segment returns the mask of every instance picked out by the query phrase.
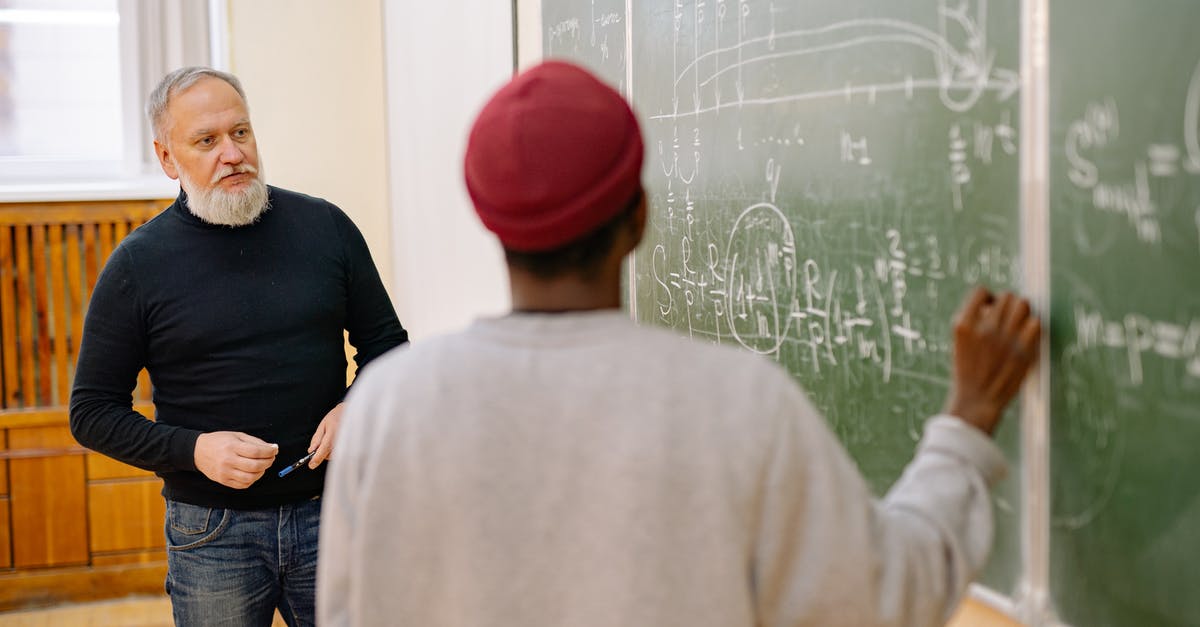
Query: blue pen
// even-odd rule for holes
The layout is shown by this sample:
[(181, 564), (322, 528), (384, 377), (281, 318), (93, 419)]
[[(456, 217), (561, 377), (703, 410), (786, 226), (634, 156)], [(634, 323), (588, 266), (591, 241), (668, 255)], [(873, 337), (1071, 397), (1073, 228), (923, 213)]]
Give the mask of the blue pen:
[(296, 469), (307, 463), (312, 459), (316, 452), (315, 450), (309, 453), (293, 464), (278, 472), (278, 476), (281, 478), (287, 475)]

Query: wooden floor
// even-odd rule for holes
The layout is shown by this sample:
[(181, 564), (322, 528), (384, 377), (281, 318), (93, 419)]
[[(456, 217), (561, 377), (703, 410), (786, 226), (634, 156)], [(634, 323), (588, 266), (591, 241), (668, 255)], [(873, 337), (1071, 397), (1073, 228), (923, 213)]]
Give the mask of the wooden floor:
[[(80, 604), (39, 610), (5, 613), (0, 613), (0, 627), (172, 627), (173, 623), (169, 599), (163, 597), (138, 597), (116, 601)], [(272, 627), (286, 627), (277, 612)]]
[[(171, 627), (172, 623), (169, 600), (165, 597), (145, 597), (109, 602), (74, 605), (42, 610), (10, 613), (0, 613), (0, 627)], [(1018, 623), (981, 604), (968, 600), (947, 627), (1021, 627)], [(284, 627), (282, 619), (277, 615), (272, 627)]]
[(960, 607), (958, 612), (951, 620), (947, 627), (1021, 627), (1021, 623), (1014, 620), (984, 604), (968, 599)]

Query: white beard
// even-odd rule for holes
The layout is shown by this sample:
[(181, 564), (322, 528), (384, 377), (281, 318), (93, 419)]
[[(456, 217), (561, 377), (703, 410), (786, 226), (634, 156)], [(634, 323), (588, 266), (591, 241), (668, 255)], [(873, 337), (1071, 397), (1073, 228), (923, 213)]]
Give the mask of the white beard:
[[(201, 220), (209, 224), (233, 227), (244, 226), (255, 223), (269, 207), (268, 190), (261, 174), (261, 163), (258, 170), (246, 163), (236, 167), (230, 166), (220, 170), (215, 174), (210, 187), (206, 189), (199, 188), (182, 169), (178, 169), (181, 185), (186, 193), (186, 206), (191, 213)], [(221, 178), (237, 172), (244, 172), (256, 175), (242, 191), (228, 192), (216, 185)]]

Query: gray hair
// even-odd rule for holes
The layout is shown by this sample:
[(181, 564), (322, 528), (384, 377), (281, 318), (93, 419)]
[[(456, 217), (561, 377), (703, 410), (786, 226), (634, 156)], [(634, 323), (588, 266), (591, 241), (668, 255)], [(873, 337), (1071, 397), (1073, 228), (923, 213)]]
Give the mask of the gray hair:
[(210, 77), (225, 81), (235, 89), (245, 103), (246, 99), (244, 91), (237, 77), (229, 73), (202, 66), (192, 66), (178, 69), (166, 75), (151, 93), (146, 104), (146, 114), (153, 130), (154, 139), (164, 141), (166, 134), (167, 110), (170, 99), (178, 93), (190, 87), (203, 78)]

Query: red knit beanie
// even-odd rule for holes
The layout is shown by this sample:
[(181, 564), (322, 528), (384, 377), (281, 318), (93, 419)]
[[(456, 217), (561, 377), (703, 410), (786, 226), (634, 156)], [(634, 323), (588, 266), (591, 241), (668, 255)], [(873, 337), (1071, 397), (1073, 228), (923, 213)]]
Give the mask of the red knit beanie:
[(526, 253), (555, 249), (589, 233), (622, 211), (639, 188), (644, 147), (636, 118), (623, 97), (582, 68), (560, 61), (547, 61), (520, 74), (491, 98), (479, 115), (471, 131), (465, 155), (465, 177), (467, 187), (481, 221), (509, 249)]

